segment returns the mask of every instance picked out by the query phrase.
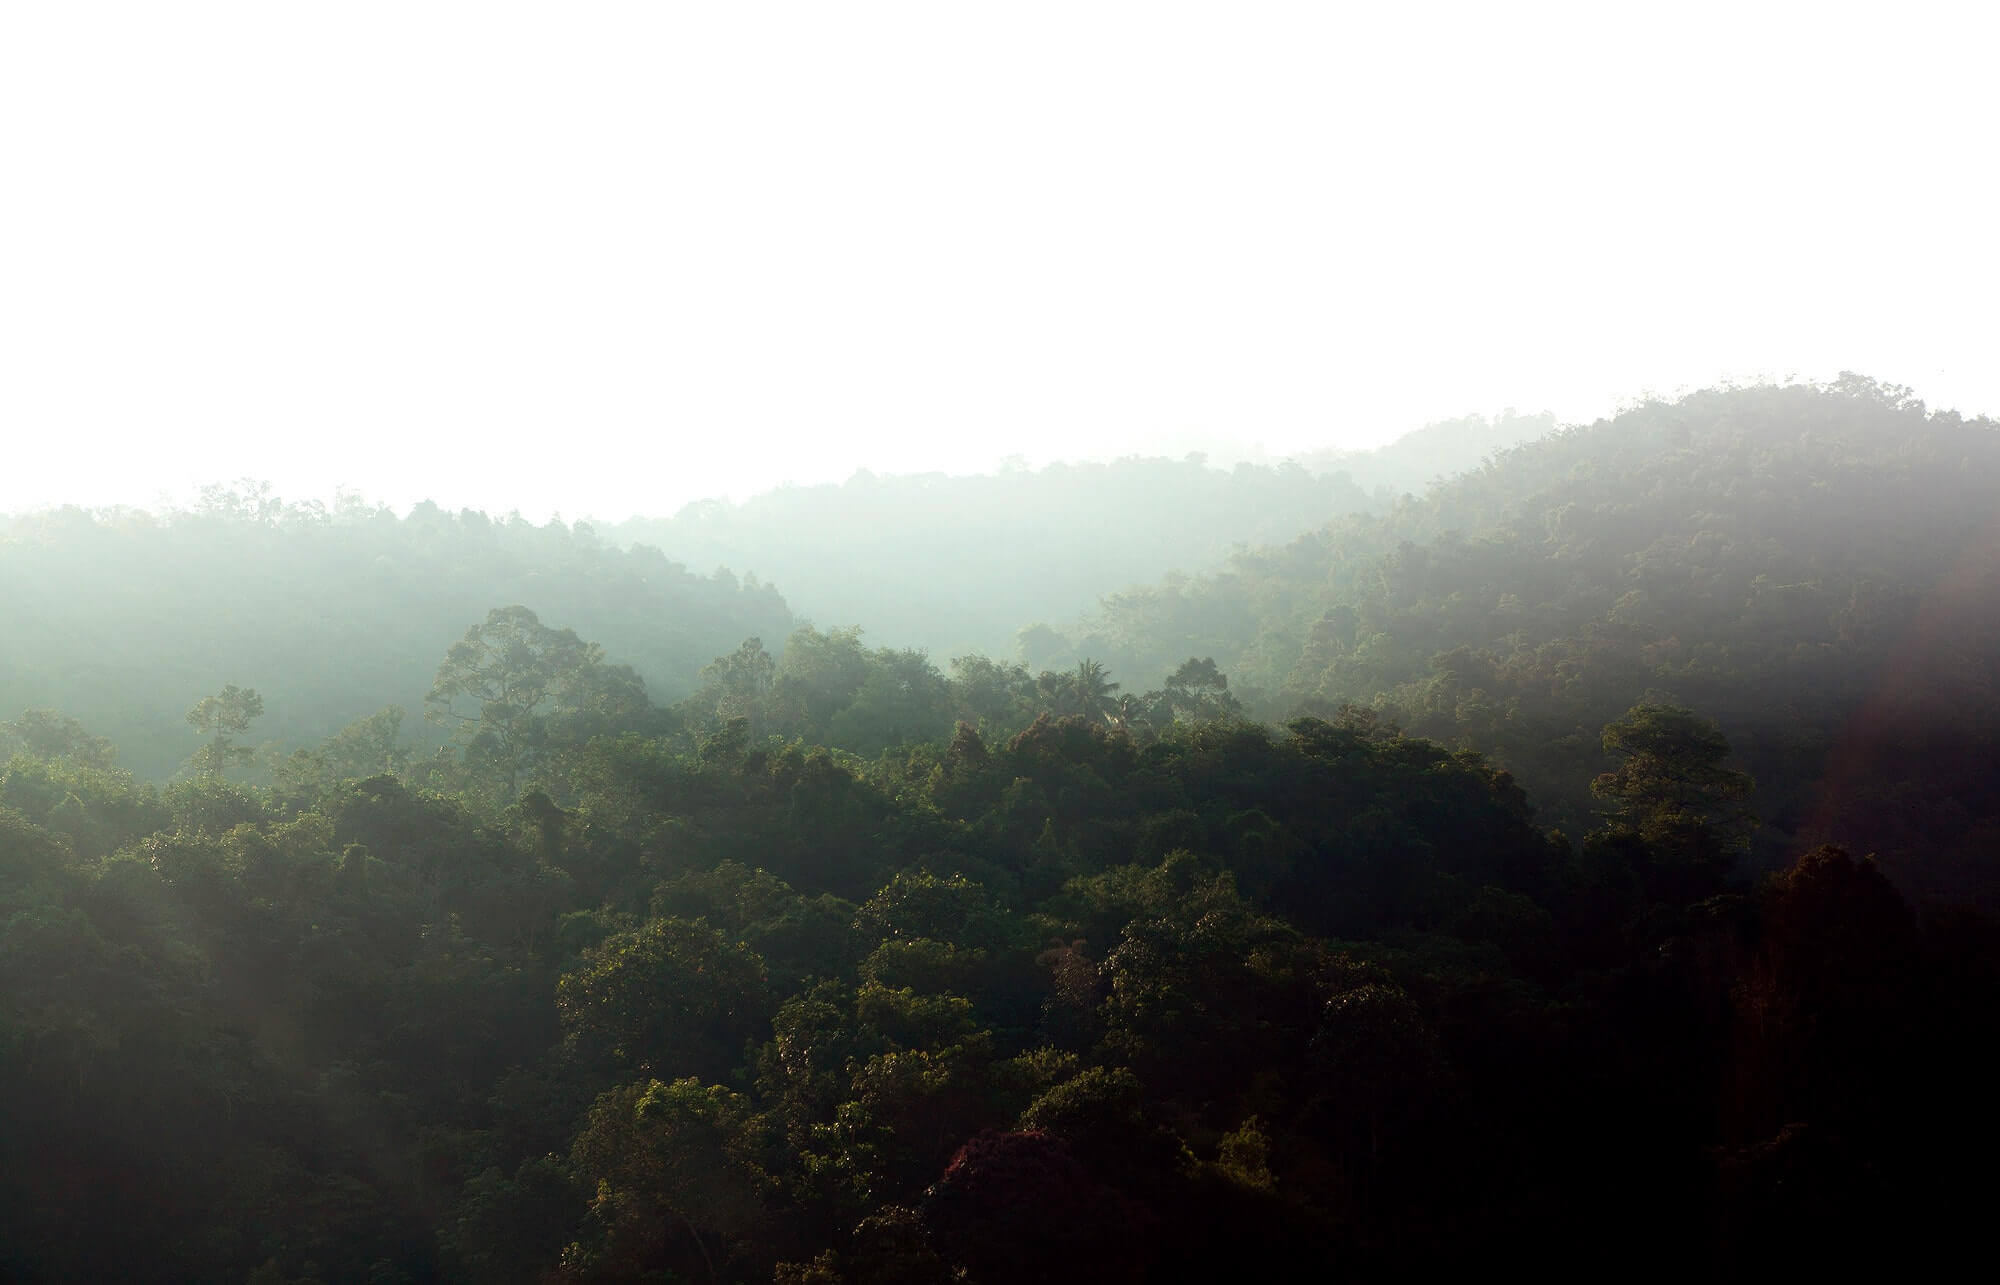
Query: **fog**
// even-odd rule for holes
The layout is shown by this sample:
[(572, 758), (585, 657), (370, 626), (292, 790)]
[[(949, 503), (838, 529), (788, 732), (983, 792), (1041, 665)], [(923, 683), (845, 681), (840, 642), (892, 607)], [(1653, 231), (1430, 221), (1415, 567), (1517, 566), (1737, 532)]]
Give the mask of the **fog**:
[(586, 13), (488, 5), (174, 5), (11, 6), (0, 21), (0, 155), (13, 195), (0, 212), (0, 425), (9, 446), (0, 510), (187, 500), (202, 483), (249, 475), (298, 500), (349, 488), (402, 509), (420, 498), (534, 517), (668, 515), (690, 500), (849, 477), (1148, 454), (1265, 458), (1378, 445), (1433, 419), (1513, 408), (1588, 421), (1636, 398), (1735, 378), (1870, 372), (1970, 414), (2000, 407), (1991, 208), (1984, 14), (1961, 8), (1899, 13), (1895, 27), (1826, 6), (1678, 6), (1609, 16), (1601, 8), (1260, 6), (1254, 14), (1180, 6), (592, 6)]
[(1991, 1201), (1964, 1161), (2000, 1151), (1988, 1050), (2000, 1037), (2000, 298), (1989, 20), (1974, 9), (1781, 5), (73, 4), (0, 7), (0, 1282), (928, 1285), (1578, 1277), (1619, 1261), (1667, 1279), (1924, 1278), (1984, 1255)]

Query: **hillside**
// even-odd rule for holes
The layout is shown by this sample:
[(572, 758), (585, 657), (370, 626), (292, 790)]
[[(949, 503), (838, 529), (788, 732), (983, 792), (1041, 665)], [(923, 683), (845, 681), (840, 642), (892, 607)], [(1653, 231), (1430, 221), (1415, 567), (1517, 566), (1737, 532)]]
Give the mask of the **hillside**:
[[(870, 641), (943, 658), (975, 653), (1068, 671), (1078, 660), (1025, 625), (1080, 614), (1107, 592), (1181, 569), (1221, 565), (1231, 550), (1292, 537), (1337, 515), (1387, 506), (1387, 494), (1294, 466), (1213, 468), (1192, 457), (1013, 469), (982, 477), (858, 475), (843, 486), (777, 489), (739, 505), (705, 502), (668, 519), (635, 519), (615, 527), (531, 523), (420, 504), (404, 516), (354, 500), (335, 508), (283, 503), (257, 482), (211, 488), (194, 511), (54, 511), (0, 519), (0, 712), (57, 708), (114, 738), (141, 777), (170, 776), (194, 748), (182, 716), (194, 702), (231, 683), (260, 691), (266, 706), (257, 734), (276, 753), (311, 744), (392, 704), (405, 709), (404, 741), (436, 741), (416, 715), (443, 651), (495, 606), (518, 604), (603, 646), (611, 663), (631, 665), (662, 706), (694, 692), (704, 667), (757, 637), (778, 657), (798, 617), (866, 631)], [(1463, 420), (1426, 429), (1366, 457), (1376, 469), (1477, 459), (1480, 449), (1540, 422)], [(905, 721), (933, 732), (949, 709)], [(883, 729), (852, 741), (880, 748)]]
[(655, 545), (691, 566), (726, 566), (778, 585), (799, 616), (829, 628), (861, 625), (880, 643), (952, 656), (974, 652), (1011, 659), (1017, 631), (1032, 621), (1069, 618), (1086, 610), (1106, 592), (1178, 570), (1220, 565), (1235, 547), (1291, 538), (1340, 514), (1369, 508), (1376, 500), (1342, 476), (1318, 476), (1295, 466), (1214, 468), (1191, 456), (1185, 460), (1131, 458), (1109, 463), (1060, 464), (974, 476), (857, 474), (843, 485), (780, 488), (735, 504), (714, 500), (688, 506), (670, 519), (637, 519), (600, 528), (604, 538)]
[(1481, 749), (1515, 772), (1541, 804), (1545, 820), (1576, 830), (1590, 825), (1599, 729), (1640, 699), (1662, 699), (1712, 714), (1758, 782), (1766, 855), (1835, 833), (1873, 850), (1916, 888), (1985, 886), (2000, 807), (1989, 766), (2000, 739), (2000, 654), (1989, 643), (2000, 623), (2000, 427), (1928, 410), (1901, 390), (1851, 376), (1829, 387), (1767, 386), (1704, 391), (1524, 445), (1379, 517), (1351, 517), (1290, 542), (1236, 555), (1226, 570), (1115, 595), (1070, 637), (1072, 647), (1138, 679), (1163, 671), (1188, 655), (1212, 655), (1260, 717), (1368, 705), (1415, 733)]
[(1296, 463), (1314, 473), (1342, 473), (1368, 493), (1386, 498), (1378, 507), (1386, 509), (1396, 496), (1423, 493), (1435, 485), (1482, 466), (1489, 457), (1557, 431), (1555, 417), (1548, 413), (1530, 416), (1509, 411), (1493, 417), (1473, 415), (1432, 423), (1403, 435), (1387, 445), (1370, 450), (1327, 449), (1299, 454)]
[[(2000, 1133), (1981, 1055), (2000, 1034), (2000, 925), (1967, 900), (1994, 899), (2000, 433), (1853, 377), (1833, 386), (1713, 390), (1528, 443), (1381, 515), (1354, 515), (1205, 575), (1112, 596), (1088, 629), (1022, 631), (1037, 664), (928, 654), (794, 621), (775, 589), (573, 527), (350, 506), (335, 514), (219, 491), (195, 514), (44, 514), (6, 527), (0, 699), (54, 706), (0, 721), (0, 1279), (605, 1285), (648, 1278), (820, 1285), (1258, 1280), (1434, 1280), (1518, 1262), (1564, 1279), (1636, 1260), (1641, 1276), (1821, 1275), (1975, 1253), (1984, 1191), (1962, 1172)], [(447, 712), (416, 747), (385, 699)]]
[(1080, 617), (1109, 592), (1166, 576), (1221, 567), (1235, 550), (1286, 541), (1349, 514), (1384, 512), (1399, 494), (1475, 468), (1497, 451), (1554, 430), (1551, 417), (1474, 416), (1428, 425), (1373, 451), (1315, 451), (1275, 465), (1245, 462), (1218, 468), (1197, 454), (1181, 460), (1132, 457), (1105, 463), (1062, 463), (974, 476), (857, 474), (843, 485), (785, 487), (736, 503), (714, 500), (688, 506), (671, 518), (638, 518), (598, 527), (604, 538), (659, 546), (690, 566), (724, 566), (777, 583), (798, 615), (824, 626), (863, 625), (875, 641), (944, 657), (971, 653), (1041, 662), (1033, 644), (1021, 650), (1017, 634), (1028, 624)]
[(0, 711), (55, 707), (116, 739), (127, 767), (155, 780), (170, 775), (195, 748), (183, 715), (196, 701), (231, 683), (260, 690), (268, 710), (258, 734), (289, 746), (312, 743), (393, 703), (412, 711), (404, 730), (421, 742), (423, 701), (445, 649), (496, 605), (521, 603), (603, 645), (614, 662), (630, 664), (662, 700), (692, 691), (701, 668), (751, 635), (784, 636), (793, 621), (777, 591), (724, 573), (697, 575), (651, 548), (625, 549), (597, 539), (587, 527), (493, 519), (420, 505), (405, 517), (359, 503), (331, 513), (316, 506), (287, 506), (250, 487), (211, 493), (200, 511), (167, 513), (57, 511), (0, 522)]

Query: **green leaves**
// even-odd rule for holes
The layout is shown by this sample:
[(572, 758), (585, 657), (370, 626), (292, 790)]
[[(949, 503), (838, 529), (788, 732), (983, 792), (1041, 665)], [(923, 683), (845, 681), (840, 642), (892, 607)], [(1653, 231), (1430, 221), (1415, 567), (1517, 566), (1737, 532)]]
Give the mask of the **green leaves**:
[(81, 767), (111, 769), (117, 751), (110, 740), (91, 733), (77, 720), (50, 709), (28, 709), (17, 719), (0, 724), (0, 746), (9, 739), (30, 755), (43, 758), (65, 758)]
[(733, 943), (703, 920), (653, 919), (638, 930), (614, 934), (586, 952), (580, 965), (558, 981), (555, 1000), (568, 1040), (586, 1060), (658, 1075), (702, 1075), (712, 1079), (725, 1078), (742, 1059), (747, 1042), (768, 1027), (769, 1003), (764, 962), (746, 947)]
[(667, 1082), (650, 1079), (607, 1092), (597, 1100), (571, 1152), (571, 1165), (587, 1190), (594, 1190), (586, 1236), (564, 1253), (564, 1278), (590, 1280), (638, 1280), (666, 1268), (683, 1278), (716, 1279), (729, 1256), (729, 1243), (762, 1227), (774, 1184), (760, 1164), (749, 1103), (739, 1093), (689, 1077)]
[(1688, 813), (1718, 820), (1752, 791), (1754, 783), (1747, 774), (1725, 766), (1731, 750), (1716, 724), (1684, 708), (1642, 702), (1603, 730), (1602, 743), (1606, 752), (1620, 757), (1617, 768), (1592, 780), (1592, 794), (1613, 800), (1619, 814), (1641, 829), (1673, 814)]

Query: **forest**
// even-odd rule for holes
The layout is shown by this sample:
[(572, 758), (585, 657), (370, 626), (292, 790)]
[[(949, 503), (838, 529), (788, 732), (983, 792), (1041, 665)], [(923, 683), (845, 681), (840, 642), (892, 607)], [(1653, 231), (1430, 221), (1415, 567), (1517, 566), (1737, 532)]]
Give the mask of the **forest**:
[(842, 486), (784, 487), (733, 503), (716, 500), (689, 505), (669, 519), (636, 518), (604, 526), (606, 538), (668, 549), (691, 566), (727, 566), (781, 585), (793, 610), (809, 621), (866, 625), (871, 635), (892, 646), (921, 648), (937, 655), (1012, 656), (1022, 627), (1087, 615), (1108, 590), (1221, 566), (1236, 550), (1282, 543), (1347, 513), (1383, 513), (1401, 496), (1473, 467), (1493, 451), (1553, 432), (1552, 417), (1509, 414), (1441, 421), (1371, 451), (1324, 451), (1281, 462), (1211, 461), (1198, 453), (1179, 460), (1131, 457), (1107, 463), (1057, 463), (1033, 470), (1016, 460), (984, 476), (857, 474)]
[(874, 478), (614, 525), (284, 502), (254, 482), (214, 488), (189, 512), (47, 510), (0, 521), (0, 1279), (25, 1281), (1002, 1283), (1433, 1279), (1503, 1266), (1565, 1278), (1922, 1270), (1983, 1249), (1983, 1161), (2000, 1134), (1984, 1056), (2000, 1032), (2000, 424), (1928, 408), (1903, 389), (1849, 375), (1833, 383), (1717, 387), (1568, 428), (1520, 417), (1448, 424), (1410, 447), (1435, 484), (1349, 458), (1215, 469), (1196, 459), (1015, 470), (988, 479)]

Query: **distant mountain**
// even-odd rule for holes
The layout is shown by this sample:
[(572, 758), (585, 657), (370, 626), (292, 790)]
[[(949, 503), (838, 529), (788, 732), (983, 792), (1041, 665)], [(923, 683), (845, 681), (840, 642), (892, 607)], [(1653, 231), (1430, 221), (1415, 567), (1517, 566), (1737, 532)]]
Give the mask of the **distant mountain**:
[(752, 634), (780, 638), (792, 630), (792, 616), (775, 590), (725, 573), (697, 576), (652, 548), (627, 549), (599, 540), (587, 526), (498, 521), (472, 511), (453, 515), (425, 503), (401, 519), (388, 510), (356, 505), (336, 513), (234, 493), (212, 495), (202, 512), (96, 514), (70, 509), (0, 521), (0, 719), (30, 707), (55, 707), (115, 740), (140, 776), (166, 777), (196, 748), (183, 714), (227, 683), (256, 688), (266, 702), (252, 739), (309, 744), (393, 702), (410, 710), (403, 731), (423, 740), (422, 702), (445, 651), (494, 607), (520, 603), (606, 649), (609, 660), (634, 666), (657, 699), (676, 699), (693, 689), (699, 669)]
[(1549, 435), (1557, 428), (1553, 414), (1521, 415), (1510, 410), (1494, 417), (1474, 415), (1433, 423), (1411, 432), (1382, 447), (1364, 451), (1322, 450), (1294, 457), (1298, 464), (1317, 474), (1343, 473), (1366, 492), (1392, 498), (1408, 493), (1421, 493), (1433, 485), (1479, 467), (1490, 457), (1519, 444)]
[(976, 476), (855, 474), (846, 484), (782, 488), (739, 503), (708, 501), (688, 506), (670, 519), (637, 519), (598, 528), (608, 540), (655, 545), (691, 567), (725, 566), (780, 585), (795, 612), (823, 626), (863, 625), (880, 644), (924, 648), (940, 657), (977, 651), (1003, 659), (1015, 655), (1017, 632), (1031, 621), (1073, 617), (1094, 607), (1104, 593), (1178, 570), (1219, 566), (1235, 547), (1289, 539), (1338, 515), (1367, 509), (1378, 502), (1344, 476), (1317, 474), (1297, 465), (1214, 468), (1194, 455), (1182, 460), (1129, 458), (1110, 463), (1062, 464)]

